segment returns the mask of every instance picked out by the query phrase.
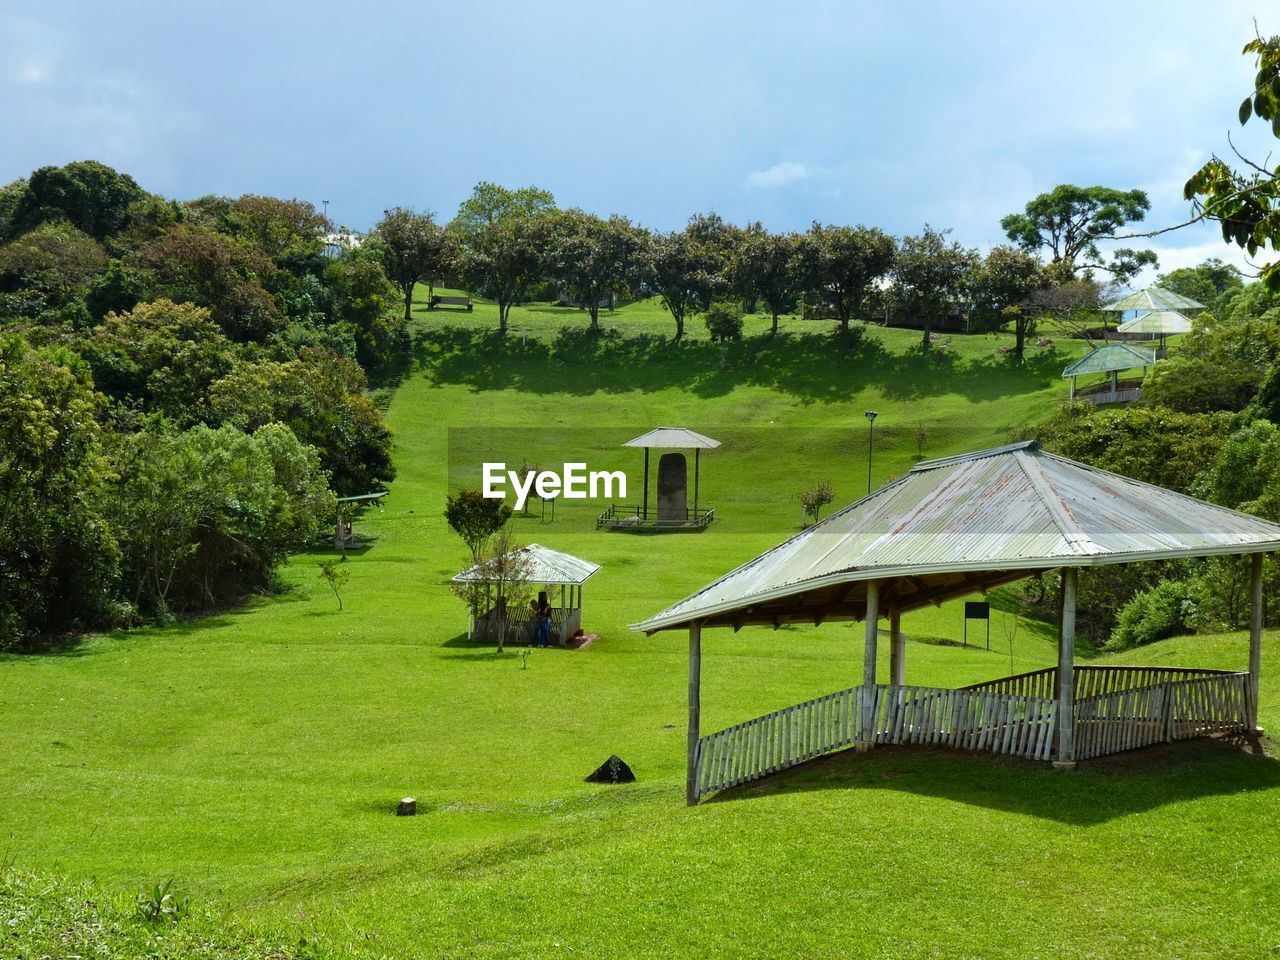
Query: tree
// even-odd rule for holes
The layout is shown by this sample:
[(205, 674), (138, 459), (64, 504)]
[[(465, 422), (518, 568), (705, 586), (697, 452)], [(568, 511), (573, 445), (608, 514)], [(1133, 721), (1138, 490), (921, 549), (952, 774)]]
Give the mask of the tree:
[(894, 295), (907, 313), (923, 324), (923, 350), (927, 353), (930, 347), (932, 325), (961, 308), (967, 289), (967, 284), (977, 258), (975, 252), (947, 239), (948, 231), (936, 231), (927, 224), (921, 234), (902, 238), (893, 267)]
[(553, 213), (557, 210), (554, 196), (548, 191), (532, 186), (512, 190), (486, 181), (477, 184), (469, 198), (462, 202), (454, 219), (448, 226), (449, 231), (461, 239), (463, 243), (484, 228), (514, 218), (530, 218), (543, 214)]
[(320, 579), (330, 587), (337, 601), (339, 611), (343, 611), (343, 602), (341, 597), (340, 590), (348, 581), (350, 576), (349, 568), (340, 566), (340, 559), (331, 557), (320, 560), (317, 565), (317, 572)]
[(178, 424), (186, 427), (211, 418), (208, 396), (210, 385), (230, 372), (240, 351), (227, 339), (206, 308), (163, 299), (138, 305), (128, 312), (108, 314), (85, 344), (83, 352), (92, 367), (97, 387), (112, 398), (164, 414)]
[(418, 213), (402, 207), (395, 207), (386, 211), (372, 233), (381, 243), (382, 264), (387, 277), (399, 290), (403, 299), (405, 324), (410, 322), (414, 287), (419, 283), (432, 284), (434, 280), (442, 278), (455, 268), (457, 256), (456, 241), (444, 228), (436, 223), (432, 212)]
[(838, 321), (841, 335), (848, 338), (851, 318), (860, 311), (875, 285), (889, 274), (894, 266), (898, 251), (894, 239), (876, 227), (825, 225), (815, 221), (800, 241), (799, 268), (803, 286), (816, 300), (832, 309)]
[(1100, 186), (1083, 187), (1062, 183), (1049, 192), (1040, 194), (1027, 203), (1023, 213), (1010, 214), (1000, 221), (1010, 240), (1027, 252), (1047, 251), (1053, 264), (1062, 264), (1071, 272), (1103, 270), (1126, 282), (1146, 267), (1158, 263), (1152, 250), (1115, 249), (1109, 261), (1105, 260), (1098, 246), (1099, 242), (1115, 238), (1121, 227), (1143, 220), (1151, 205), (1146, 193), (1137, 189), (1126, 191)]
[(656, 236), (649, 242), (644, 261), (644, 276), (646, 283), (657, 291), (676, 324), (675, 341), (683, 338), (686, 315), (707, 310), (715, 297), (730, 288), (728, 266), (732, 253), (731, 229), (715, 214), (693, 216), (682, 231)]
[(1038, 259), (1032, 254), (1006, 246), (998, 246), (993, 248), (981, 262), (975, 262), (968, 283), (974, 321), (980, 329), (997, 330), (1012, 322), (1015, 330), (1014, 356), (1018, 362), (1023, 362), (1026, 337), (1034, 334), (1037, 315), (1033, 296), (1048, 285), (1048, 279)]
[(532, 215), (516, 215), (482, 226), (466, 238), (462, 247), (460, 270), (462, 277), (471, 289), (494, 299), (499, 309), (499, 329), (502, 334), (508, 330), (511, 306), (522, 299), (528, 287), (546, 274), (545, 252), (553, 235), (553, 215), (540, 213)]
[(392, 435), (366, 391), (367, 381), (359, 365), (321, 349), (303, 348), (295, 360), (242, 362), (209, 388), (213, 423), (230, 425), (249, 433), (270, 422), (284, 423), (304, 443), (316, 448), (322, 468), (330, 474), (333, 488), (344, 494), (371, 492), (383, 488), (396, 476), (391, 457)]
[(247, 194), (229, 203), (218, 229), (253, 245), (276, 263), (296, 273), (315, 268), (323, 252), (323, 238), (332, 228), (331, 222), (308, 201)]
[(1220, 308), (1245, 287), (1239, 269), (1217, 258), (1211, 258), (1194, 267), (1183, 267), (1159, 276), (1156, 285), (1194, 300), (1214, 309)]
[(323, 279), (329, 295), (330, 318), (333, 323), (347, 323), (354, 333), (358, 360), (369, 370), (387, 364), (404, 345), (407, 335), (407, 322), (392, 315), (397, 292), (388, 279), (380, 262), (360, 251), (334, 260), (325, 268)]
[[(528, 603), (532, 597), (532, 563), (526, 551), (518, 544), (507, 530), (500, 530), (493, 535), (491, 547), (480, 556), (476, 563), (478, 577), (473, 582), (461, 585), (454, 591), (467, 602), (474, 616), (483, 602), (492, 602), (492, 614), (497, 620), (497, 650), (502, 652), (511, 620), (521, 621), (527, 618)], [(511, 617), (512, 610), (522, 611), (524, 616)]]
[(57, 307), (85, 296), (92, 280), (107, 269), (108, 259), (100, 244), (84, 232), (64, 221), (42, 223), (0, 248), (0, 290), (13, 291), (24, 290), (38, 292), (47, 306)]
[(741, 339), (744, 324), (742, 306), (735, 301), (717, 300), (711, 304), (704, 317), (710, 338), (713, 342), (727, 343)]
[(144, 244), (128, 258), (128, 263), (149, 273), (149, 293), (151, 298), (165, 297), (176, 302), (190, 302), (210, 309), (214, 319), (232, 339), (239, 341), (261, 341), (281, 326), (280, 311), (264, 284), (272, 282), (276, 267), (261, 251), (206, 228), (180, 224), (167, 230), (154, 240)]
[(511, 517), (513, 509), (503, 500), (484, 497), (480, 491), (464, 489), (447, 495), (444, 516), (448, 524), (459, 536), (471, 551), (473, 563), (478, 563), (486, 546)]
[(64, 220), (99, 241), (119, 232), (127, 225), (130, 205), (147, 195), (131, 177), (96, 161), (79, 161), (61, 167), (49, 166), (40, 168), (32, 173), (14, 207), (9, 223), (9, 237), (15, 236), (49, 221)]
[(591, 330), (599, 330), (599, 311), (601, 301), (610, 295), (628, 291), (636, 286), (645, 239), (644, 234), (625, 217), (614, 215), (605, 219), (578, 209), (571, 209), (558, 216), (549, 263), (549, 274), (589, 313)]
[[(1219, 222), (1224, 240), (1243, 248), (1252, 256), (1265, 249), (1280, 250), (1280, 166), (1270, 167), (1234, 151), (1245, 168), (1237, 170), (1215, 154), (1185, 183), (1184, 196), (1193, 202), (1197, 219), (1211, 219)], [(1255, 117), (1270, 124), (1273, 135), (1280, 139), (1280, 35), (1265, 39), (1258, 35), (1243, 46), (1242, 54), (1254, 56), (1256, 70), (1252, 90), (1240, 104), (1237, 117), (1242, 126)], [(1280, 258), (1262, 266), (1260, 277), (1269, 290), (1280, 290)]]
[(796, 234), (770, 234), (757, 224), (748, 228), (736, 250), (731, 269), (735, 279), (735, 285), (749, 301), (753, 300), (764, 304), (772, 319), (771, 335), (777, 335), (779, 316), (794, 310), (799, 293), (799, 260), (801, 237)]
[(122, 571), (135, 608), (165, 620), (173, 610), (199, 610), (238, 600), (249, 590), (267, 586), (275, 566), (286, 555), (310, 544), (337, 506), (314, 449), (303, 445), (283, 424), (269, 424), (251, 435), (227, 425), (216, 429), (201, 425), (180, 432), (161, 422), (153, 422), (136, 432), (118, 437), (112, 449), (112, 485), (106, 500), (116, 529), (128, 532), (123, 541)]
[(821, 481), (813, 488), (802, 492), (796, 495), (802, 506), (803, 515), (801, 520), (807, 525), (809, 518), (816, 522), (819, 517), (821, 509), (834, 501), (835, 497), (834, 489), (830, 481)]
[(0, 333), (0, 649), (30, 647), (42, 637), (59, 634), (98, 619), (106, 612), (114, 586), (118, 557), (115, 539), (100, 510), (100, 494), (107, 472), (100, 450), (101, 430), (97, 418), (102, 399), (94, 392), (88, 366), (67, 348), (33, 349), (19, 336)]

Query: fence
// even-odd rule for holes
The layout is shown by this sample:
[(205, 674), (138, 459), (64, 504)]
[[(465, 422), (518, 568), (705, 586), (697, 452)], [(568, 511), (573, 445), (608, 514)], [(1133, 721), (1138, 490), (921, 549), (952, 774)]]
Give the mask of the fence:
[[(830, 752), (861, 744), (917, 744), (996, 753), (1042, 761), (1051, 760), (1057, 753), (1057, 668), (1047, 668), (957, 689), (888, 685), (854, 687), (788, 707), (700, 738), (695, 757), (698, 796), (762, 778)], [(1251, 694), (1247, 673), (1196, 669), (1111, 666), (1075, 667), (1073, 716), (1077, 759), (1087, 759), (1171, 740), (1246, 730)]]

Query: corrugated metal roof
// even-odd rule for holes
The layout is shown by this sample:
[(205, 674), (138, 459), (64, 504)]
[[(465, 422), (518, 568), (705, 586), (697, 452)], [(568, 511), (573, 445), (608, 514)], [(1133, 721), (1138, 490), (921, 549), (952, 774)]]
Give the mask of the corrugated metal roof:
[(1159, 310), (1146, 313), (1120, 324), (1117, 328), (1120, 332), (1149, 333), (1154, 334), (1178, 334), (1190, 332), (1192, 328), (1191, 320), (1176, 311), (1166, 310)]
[(1105, 311), (1122, 312), (1136, 310), (1186, 310), (1205, 309), (1203, 304), (1160, 287), (1153, 287), (1136, 292), (1102, 307)]
[[(544, 584), (563, 584), (580, 585), (601, 569), (599, 565), (581, 558), (536, 544), (521, 547), (519, 551), (529, 556), (531, 567), (530, 582)], [(452, 577), (453, 582), (484, 582), (484, 577), (476, 565)]]
[(1065, 367), (1062, 374), (1063, 379), (1074, 376), (1123, 370), (1135, 367), (1150, 366), (1155, 363), (1155, 352), (1151, 349), (1117, 342), (1107, 344), (1092, 351)]
[(692, 448), (710, 449), (720, 446), (720, 441), (710, 438), (683, 427), (659, 427), (624, 444), (627, 447), (640, 447), (673, 449)]
[(1030, 443), (921, 463), (907, 475), (827, 518), (633, 628), (649, 632), (701, 621), (710, 625), (860, 618), (858, 604), (865, 603), (865, 581), (882, 581), (882, 602), (906, 610), (1048, 568), (1280, 550), (1280, 525), (1049, 454)]

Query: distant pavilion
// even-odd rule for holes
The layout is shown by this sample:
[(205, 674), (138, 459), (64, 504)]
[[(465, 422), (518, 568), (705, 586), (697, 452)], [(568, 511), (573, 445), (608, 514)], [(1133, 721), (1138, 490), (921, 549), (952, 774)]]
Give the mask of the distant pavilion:
[(1154, 350), (1121, 342), (1113, 342), (1092, 350), (1063, 369), (1062, 378), (1071, 380), (1069, 399), (1077, 399), (1077, 377), (1110, 373), (1110, 391), (1098, 391), (1094, 389), (1082, 394), (1080, 398), (1095, 404), (1128, 402), (1137, 399), (1140, 394), (1140, 387), (1132, 387), (1124, 390), (1120, 390), (1119, 372), (1141, 366), (1144, 378), (1148, 367), (1154, 365), (1156, 358)]

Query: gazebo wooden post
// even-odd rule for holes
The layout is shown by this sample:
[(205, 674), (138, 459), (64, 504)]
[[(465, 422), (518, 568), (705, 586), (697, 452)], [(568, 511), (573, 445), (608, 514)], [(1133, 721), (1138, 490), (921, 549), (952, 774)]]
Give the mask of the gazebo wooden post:
[(643, 500), (642, 505), (641, 520), (647, 520), (647, 510), (649, 482), (650, 449), (645, 446), (644, 459), (643, 486)]
[(879, 603), (879, 580), (868, 580), (866, 586), (864, 673), (861, 697), (860, 723), (862, 728), (858, 739), (865, 750), (874, 744), (874, 718), (875, 706)]
[(1247, 727), (1250, 731), (1258, 731), (1258, 703), (1260, 687), (1261, 645), (1264, 616), (1263, 577), (1263, 553), (1254, 553), (1251, 558), (1251, 603), (1249, 673), (1249, 689)]
[(1053, 768), (1061, 770), (1074, 770), (1076, 766), (1074, 738), (1074, 656), (1077, 580), (1077, 570), (1073, 567), (1063, 567), (1061, 573), (1062, 580), (1061, 595), (1061, 612), (1057, 682), (1057, 750)]
[(699, 483), (699, 476), (700, 448), (695, 448), (695, 472), (694, 495), (693, 519), (696, 523), (698, 511)]
[(700, 623), (695, 621), (689, 625), (689, 674), (686, 797), (687, 805), (692, 806), (698, 804), (699, 796), (697, 753), (700, 734), (700, 671), (701, 661), (700, 638)]
[(1070, 379), (1070, 388), (1069, 399), (1074, 401), (1076, 390), (1076, 376), (1072, 375)]
[(889, 618), (890, 644), (890, 683), (897, 686), (905, 686), (905, 644), (900, 627), (900, 611), (895, 607), (890, 610)]

